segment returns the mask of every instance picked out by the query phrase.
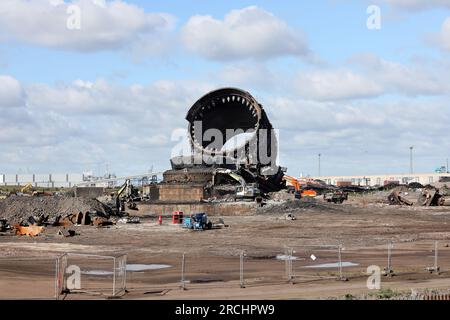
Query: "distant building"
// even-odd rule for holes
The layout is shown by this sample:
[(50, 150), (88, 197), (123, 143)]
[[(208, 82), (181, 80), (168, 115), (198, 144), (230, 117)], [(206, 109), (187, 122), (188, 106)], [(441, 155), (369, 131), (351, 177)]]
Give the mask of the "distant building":
[(328, 184), (332, 185), (336, 185), (348, 182), (353, 185), (362, 186), (382, 186), (388, 183), (408, 184), (412, 182), (417, 182), (424, 185), (440, 182), (449, 182), (450, 186), (450, 173), (437, 173), (432, 173), (410, 174), (395, 174), (373, 175), (338, 176), (329, 176), (313, 177), (313, 179), (318, 179), (323, 181)]
[(34, 187), (55, 188), (70, 188), (79, 183), (84, 181), (84, 174), (78, 174), (68, 173), (60, 174), (50, 173), (48, 174), (0, 174), (0, 185), (6, 185), (10, 186), (19, 185), (25, 185), (31, 183)]

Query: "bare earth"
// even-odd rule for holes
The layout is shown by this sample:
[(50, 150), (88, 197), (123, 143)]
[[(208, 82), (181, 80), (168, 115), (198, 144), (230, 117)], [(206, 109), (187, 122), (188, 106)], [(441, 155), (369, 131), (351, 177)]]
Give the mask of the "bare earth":
[[(112, 255), (127, 254), (127, 264), (165, 264), (168, 268), (127, 273), (127, 292), (121, 299), (268, 299), (341, 298), (347, 294), (362, 296), (373, 292), (366, 287), (368, 266), (376, 265), (383, 269), (387, 264), (387, 243), (393, 241), (392, 262), (396, 277), (381, 277), (381, 287), (401, 291), (410, 291), (416, 289), (448, 289), (450, 281), (450, 207), (423, 208), (390, 206), (376, 203), (370, 198), (354, 198), (342, 205), (330, 205), (292, 210), (298, 220), (291, 221), (284, 218), (286, 212), (272, 212), (248, 216), (227, 216), (222, 218), (229, 227), (201, 232), (184, 229), (165, 220), (162, 226), (157, 225), (155, 217), (143, 219), (140, 224), (118, 224), (109, 228), (98, 228), (87, 226), (74, 227), (80, 235), (70, 238), (60, 238), (56, 236), (57, 228), (47, 228), (44, 235), (32, 238), (4, 234), (0, 236), (0, 298), (43, 298), (50, 299), (54, 296), (55, 257), (66, 252)], [(276, 257), (286, 253), (286, 247), (293, 248), (296, 259), (293, 263), (294, 283), (289, 283), (286, 276), (286, 262)], [(85, 276), (81, 279), (85, 286), (111, 286), (111, 275)], [(438, 240), (440, 275), (431, 274), (424, 269), (434, 265), (434, 240)], [(245, 288), (240, 288), (239, 277), (239, 253), (245, 249), (244, 272)], [(111, 270), (111, 265), (100, 261), (98, 265), (80, 263), (81, 269), (98, 270)], [(343, 276), (349, 281), (336, 280), (340, 275), (336, 263), (338, 259), (338, 245), (342, 245)], [(181, 258), (186, 253), (185, 290), (180, 290)], [(66, 299), (102, 298), (103, 296), (80, 294), (69, 294)], [(322, 268), (317, 265), (333, 263), (330, 268)], [(29, 260), (18, 259), (28, 256)], [(220, 217), (210, 217), (213, 221)], [(346, 268), (346, 263), (354, 264)]]

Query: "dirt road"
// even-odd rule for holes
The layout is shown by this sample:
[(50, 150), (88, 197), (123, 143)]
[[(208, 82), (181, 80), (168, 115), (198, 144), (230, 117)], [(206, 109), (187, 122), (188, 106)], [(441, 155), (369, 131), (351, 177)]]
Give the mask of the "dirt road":
[[(284, 212), (272, 212), (258, 215), (222, 217), (230, 227), (202, 232), (186, 230), (167, 221), (161, 227), (151, 218), (145, 219), (139, 224), (118, 224), (109, 228), (97, 228), (86, 226), (75, 227), (79, 235), (71, 238), (60, 238), (56, 236), (57, 228), (48, 228), (44, 235), (34, 238), (0, 235), (0, 298), (39, 296), (39, 286), (51, 299), (54, 289), (54, 258), (60, 254), (68, 252), (110, 255), (127, 254), (129, 265), (166, 265), (163, 269), (153, 269), (127, 272), (127, 286), (129, 293), (122, 298), (145, 299), (176, 299), (215, 298), (245, 299), (321, 298), (340, 297), (346, 294), (364, 294), (369, 292), (366, 286), (368, 265), (376, 265), (383, 269), (387, 264), (387, 243), (393, 241), (392, 262), (396, 276), (392, 278), (382, 277), (382, 287), (403, 290), (419, 288), (448, 288), (450, 277), (450, 211), (448, 207), (436, 208), (410, 207), (406, 208), (354, 201), (349, 204), (337, 205), (333, 208), (325, 207), (300, 208), (292, 211), (298, 220), (286, 220)], [(288, 284), (285, 257), (287, 247), (294, 249), (292, 271), (296, 284)], [(440, 275), (431, 274), (424, 269), (434, 264), (434, 240), (438, 240)], [(111, 277), (107, 275), (85, 276), (85, 283), (110, 285)], [(239, 283), (239, 254), (245, 250), (244, 269), (245, 289), (241, 289)], [(186, 253), (186, 290), (179, 290), (181, 273), (181, 256)], [(14, 260), (14, 257), (38, 257), (49, 260), (41, 264)], [(342, 269), (340, 274), (338, 259), (338, 248), (341, 244)], [(28, 294), (30, 280), (34, 283), (32, 292)], [(348, 278), (346, 282), (335, 280), (341, 276)], [(96, 268), (82, 264), (80, 268)], [(67, 298), (81, 298), (70, 294)]]

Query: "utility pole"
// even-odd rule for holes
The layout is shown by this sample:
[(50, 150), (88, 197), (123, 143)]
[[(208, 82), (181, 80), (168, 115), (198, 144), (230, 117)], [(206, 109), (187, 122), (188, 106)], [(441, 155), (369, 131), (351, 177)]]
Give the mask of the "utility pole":
[(321, 175), (321, 153), (319, 153), (318, 156), (318, 177), (322, 176)]
[(409, 147), (410, 151), (410, 174), (413, 174), (413, 146), (411, 146)]
[(446, 162), (446, 173), (449, 173), (449, 160), (447, 157)]

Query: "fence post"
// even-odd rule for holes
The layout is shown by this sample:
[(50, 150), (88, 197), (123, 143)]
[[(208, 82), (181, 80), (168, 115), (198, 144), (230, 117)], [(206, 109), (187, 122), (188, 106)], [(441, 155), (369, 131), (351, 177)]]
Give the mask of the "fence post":
[(244, 273), (244, 259), (245, 255), (244, 251), (241, 251), (240, 256), (240, 288), (245, 288)]
[(294, 252), (293, 248), (290, 248), (289, 263), (290, 261), (290, 280), (293, 285), (294, 283), (294, 278), (295, 276), (293, 270), (294, 272), (293, 267), (293, 256)]
[(112, 297), (115, 297), (116, 291), (115, 292), (116, 282), (116, 259), (117, 258), (113, 257), (113, 288)]
[(438, 264), (438, 241), (435, 241), (434, 252), (434, 266), (430, 267), (428, 267), (425, 269), (431, 273), (436, 273), (438, 276), (440, 273), (440, 268)]
[(291, 283), (293, 279), (293, 268), (292, 264), (293, 254), (294, 252), (292, 248), (287, 247), (285, 250), (285, 258), (286, 264), (285, 262), (286, 270), (287, 281)]
[(185, 277), (184, 279), (185, 271), (185, 253), (183, 253), (182, 258), (181, 275), (181, 288), (182, 290), (186, 290), (185, 283)]
[(342, 265), (342, 244), (339, 244), (338, 247), (338, 264), (339, 276), (339, 280), (344, 281), (348, 281), (348, 279), (343, 276)]
[(392, 266), (392, 254), (393, 244), (394, 243), (390, 242), (388, 244), (388, 251), (387, 266), (384, 270), (384, 275), (387, 276), (394, 276), (394, 272)]
[(440, 269), (438, 265), (438, 241), (435, 241), (435, 252), (434, 265), (435, 271), (439, 274)]
[(284, 251), (285, 255), (285, 275), (287, 278), (289, 282), (289, 268), (288, 253), (288, 249), (286, 246)]
[(59, 286), (59, 269), (60, 259), (59, 256), (56, 260), (55, 271), (55, 284), (54, 282), (55, 288), (55, 300), (59, 300), (59, 294), (58, 290)]

